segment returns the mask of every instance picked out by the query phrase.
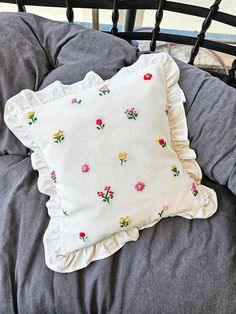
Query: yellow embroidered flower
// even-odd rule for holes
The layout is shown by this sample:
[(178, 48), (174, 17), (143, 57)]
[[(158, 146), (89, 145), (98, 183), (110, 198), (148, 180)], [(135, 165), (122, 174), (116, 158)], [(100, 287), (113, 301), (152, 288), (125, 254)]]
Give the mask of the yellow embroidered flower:
[(174, 163), (171, 167), (171, 169), (172, 171), (176, 171), (177, 167)]
[(130, 220), (129, 216), (123, 216), (125, 217), (121, 217), (119, 221), (120, 227), (125, 227), (129, 225), (130, 223), (131, 225), (131, 218)]
[(31, 119), (32, 118), (34, 117), (35, 113), (36, 112), (28, 112), (27, 114), (27, 118)]
[(121, 162), (121, 166), (123, 163), (124, 162), (128, 161), (126, 160), (127, 156), (127, 154), (125, 152), (122, 152), (118, 154), (118, 158), (119, 158)]
[(53, 133), (53, 138), (56, 144), (57, 143), (61, 143), (64, 139), (65, 138), (64, 136), (64, 132), (62, 130), (58, 130), (54, 135)]
[(27, 117), (29, 121), (28, 122), (29, 125), (31, 125), (37, 121), (37, 117), (35, 117), (35, 112), (29, 112), (26, 114), (26, 118)]
[(173, 172), (174, 176), (179, 176), (180, 172), (175, 164), (171, 165), (171, 171)]

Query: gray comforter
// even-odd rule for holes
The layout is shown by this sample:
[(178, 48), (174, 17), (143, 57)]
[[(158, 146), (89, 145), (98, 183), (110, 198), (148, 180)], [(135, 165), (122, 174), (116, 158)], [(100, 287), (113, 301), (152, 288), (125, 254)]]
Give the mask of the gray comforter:
[[(6, 127), (2, 119), (5, 101), (25, 87), (36, 90), (58, 79), (67, 84), (80, 80), (90, 70), (94, 70), (104, 78), (112, 76), (121, 66), (130, 64), (137, 59), (137, 51), (124, 42), (110, 36), (84, 29), (78, 26), (53, 22), (27, 14), (0, 14), (0, 160), (0, 313), (42, 314), (47, 313), (108, 313), (213, 314), (236, 314), (236, 198), (227, 188), (204, 178), (203, 183), (217, 191), (219, 206), (218, 212), (208, 220), (188, 220), (178, 217), (165, 219), (153, 227), (142, 231), (138, 241), (128, 243), (119, 251), (111, 257), (93, 263), (85, 269), (69, 274), (61, 274), (50, 271), (45, 265), (42, 238), (49, 220), (45, 204), (48, 198), (38, 192), (37, 185), (38, 174), (32, 168), (28, 150), (22, 145)], [(181, 76), (185, 75), (183, 66)]]

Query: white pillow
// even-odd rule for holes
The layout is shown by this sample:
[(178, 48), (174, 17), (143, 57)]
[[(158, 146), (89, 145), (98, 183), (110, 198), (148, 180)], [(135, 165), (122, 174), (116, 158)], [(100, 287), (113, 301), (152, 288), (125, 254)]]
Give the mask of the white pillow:
[(48, 212), (51, 218), (44, 239), (46, 262), (50, 269), (60, 272), (71, 272), (87, 266), (90, 262), (110, 256), (129, 241), (138, 240), (140, 229), (151, 227), (163, 218), (174, 216), (181, 216), (187, 218), (208, 218), (218, 209), (215, 191), (199, 184), (201, 179), (201, 171), (194, 160), (195, 154), (189, 147), (186, 122), (183, 106), (184, 95), (178, 85), (179, 70), (171, 57), (163, 53), (143, 56), (131, 67), (122, 69), (114, 78), (102, 83), (100, 78), (95, 74), (89, 73), (84, 81), (66, 87), (57, 82), (39, 92), (25, 90), (7, 101), (5, 112), (5, 120), (8, 126), (23, 143), (35, 152), (31, 155), (33, 168), (39, 171), (38, 187), (41, 192), (49, 195), (51, 199), (47, 202)]

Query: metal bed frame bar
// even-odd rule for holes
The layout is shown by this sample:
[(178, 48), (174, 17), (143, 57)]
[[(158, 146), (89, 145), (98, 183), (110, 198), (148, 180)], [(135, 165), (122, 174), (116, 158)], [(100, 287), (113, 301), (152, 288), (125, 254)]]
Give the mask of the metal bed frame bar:
[[(236, 56), (236, 47), (231, 45), (205, 39), (205, 35), (213, 20), (235, 27), (236, 27), (236, 16), (227, 13), (219, 12), (219, 7), (222, 0), (215, 0), (209, 9), (197, 6), (163, 0), (98, 0), (94, 1), (90, 0), (40, 0), (40, 4), (38, 0), (0, 0), (0, 2), (11, 3), (16, 3), (18, 7), (18, 12), (26, 12), (25, 6), (27, 5), (59, 7), (66, 7), (66, 15), (69, 22), (74, 22), (74, 15), (73, 8), (112, 9), (112, 23), (113, 25), (110, 33), (126, 40), (150, 40), (150, 50), (155, 52), (157, 40), (182, 44), (191, 45), (193, 46), (190, 57), (189, 64), (193, 65), (200, 48), (203, 47), (235, 56)], [(165, 10), (204, 18), (201, 29), (197, 37), (193, 37), (187, 36), (164, 33), (160, 33), (160, 26), (163, 16)], [(136, 9), (155, 9), (156, 11), (154, 29), (150, 32), (133, 32)], [(134, 20), (126, 21), (126, 27), (129, 28), (128, 31), (118, 32), (119, 9), (124, 9), (128, 10), (130, 17)], [(229, 72), (229, 76), (233, 81), (235, 78), (236, 64), (236, 59), (235, 59)]]

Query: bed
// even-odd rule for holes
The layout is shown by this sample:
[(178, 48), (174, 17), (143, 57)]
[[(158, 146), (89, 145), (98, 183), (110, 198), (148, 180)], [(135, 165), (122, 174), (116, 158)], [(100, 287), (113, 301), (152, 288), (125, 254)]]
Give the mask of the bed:
[[(104, 8), (113, 10), (112, 18), (113, 26), (110, 34), (95, 31), (70, 23), (61, 23), (45, 19), (35, 15), (24, 13), (26, 4), (39, 5), (38, 1), (17, 1), (20, 13), (0, 13), (0, 135), (0, 313), (149, 313), (230, 314), (236, 313), (236, 197), (233, 192), (235, 185), (234, 176), (228, 177), (229, 167), (235, 162), (236, 144), (236, 132), (235, 127), (236, 113), (235, 88), (235, 60), (228, 74), (216, 73), (209, 74), (192, 66), (200, 46), (236, 56), (236, 47), (221, 43), (215, 43), (203, 38), (213, 19), (236, 27), (236, 17), (218, 11), (220, 2), (216, 0), (210, 10), (192, 6), (166, 1), (66, 1), (68, 21), (73, 22), (73, 7)], [(191, 144), (197, 153), (199, 162), (204, 174), (203, 183), (216, 191), (218, 199), (218, 212), (207, 220), (187, 220), (179, 217), (164, 219), (154, 227), (142, 231), (138, 241), (129, 243), (111, 257), (90, 264), (87, 268), (68, 274), (61, 274), (52, 271), (45, 266), (42, 238), (49, 221), (45, 204), (49, 198), (39, 192), (37, 186), (38, 173), (32, 169), (30, 158), (31, 152), (21, 144), (6, 126), (3, 120), (4, 106), (8, 98), (26, 88), (34, 90), (41, 89), (58, 79), (65, 84), (71, 84), (82, 79), (89, 70), (94, 70), (104, 79), (110, 78), (122, 67), (134, 63), (140, 55), (139, 50), (124, 40), (151, 40), (150, 53), (155, 51), (156, 40), (161, 40), (193, 45), (189, 66), (176, 59), (180, 72), (180, 85), (186, 95), (185, 107)], [(160, 24), (164, 9), (205, 17), (198, 39), (160, 33)], [(119, 9), (157, 9), (155, 28), (152, 32), (118, 32)], [(212, 128), (217, 129), (216, 125), (229, 130), (226, 135), (231, 140), (224, 141), (213, 136), (213, 142), (208, 141)], [(41, 1), (40, 5), (65, 6), (64, 1), (49, 1)], [(231, 155), (223, 166), (224, 157), (231, 143)], [(217, 148), (212, 158), (212, 145)], [(210, 108), (204, 107), (212, 101)], [(207, 129), (207, 123), (211, 124), (211, 129)]]

